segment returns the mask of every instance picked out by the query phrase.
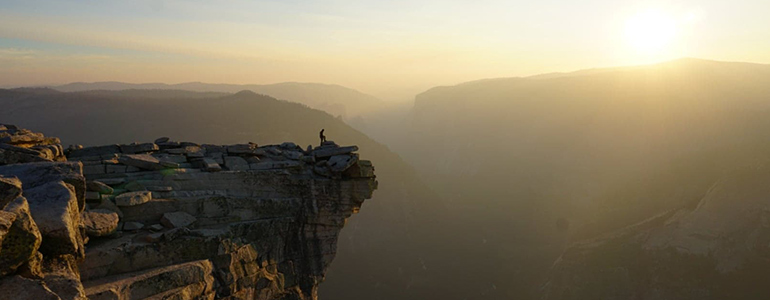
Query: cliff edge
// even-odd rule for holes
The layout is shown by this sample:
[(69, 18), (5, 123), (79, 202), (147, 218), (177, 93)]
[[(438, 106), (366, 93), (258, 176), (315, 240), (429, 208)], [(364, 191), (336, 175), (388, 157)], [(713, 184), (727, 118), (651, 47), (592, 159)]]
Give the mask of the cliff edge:
[(115, 299), (316, 299), (318, 286), (335, 255), (337, 239), (346, 219), (359, 210), (364, 200), (371, 198), (377, 184), (371, 162), (359, 159), (356, 146), (341, 147), (331, 142), (304, 149), (290, 142), (277, 145), (259, 146), (253, 143), (233, 145), (204, 145), (161, 138), (153, 142), (63, 149), (59, 140), (9, 125), (0, 125), (0, 299)]

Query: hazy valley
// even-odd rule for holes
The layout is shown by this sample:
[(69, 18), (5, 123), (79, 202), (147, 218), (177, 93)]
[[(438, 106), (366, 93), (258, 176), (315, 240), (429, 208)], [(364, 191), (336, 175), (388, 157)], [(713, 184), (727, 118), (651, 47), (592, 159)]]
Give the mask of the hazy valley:
[[(152, 140), (160, 136), (220, 144), (254, 142), (260, 145), (292, 140), (301, 146), (318, 144), (317, 132), (322, 128), (335, 143), (359, 145), (362, 155), (376, 162), (379, 191), (345, 227), (339, 241), (339, 252), (321, 289), (320, 298), (341, 299), (612, 299), (617, 296), (645, 299), (722, 299), (756, 283), (735, 283), (746, 277), (761, 278), (768, 275), (768, 268), (757, 268), (769, 253), (762, 246), (770, 233), (764, 229), (766, 203), (763, 176), (770, 154), (770, 122), (767, 97), (770, 93), (770, 66), (764, 65), (684, 59), (648, 66), (592, 70), (527, 77), (491, 79), (433, 88), (418, 95), (411, 106), (390, 105), (366, 94), (338, 86), (311, 84), (281, 84), (262, 86), (187, 84), (182, 85), (101, 83), (0, 90), (0, 120), (60, 137), (65, 144), (92, 145)], [(661, 279), (696, 275), (702, 272), (710, 274), (709, 281)], [(749, 248), (736, 247), (728, 236), (752, 244)], [(640, 255), (651, 261), (643, 264), (633, 263)], [(596, 264), (597, 258), (616, 263)], [(744, 210), (756, 211), (740, 218)], [(768, 293), (750, 294), (760, 299)]]

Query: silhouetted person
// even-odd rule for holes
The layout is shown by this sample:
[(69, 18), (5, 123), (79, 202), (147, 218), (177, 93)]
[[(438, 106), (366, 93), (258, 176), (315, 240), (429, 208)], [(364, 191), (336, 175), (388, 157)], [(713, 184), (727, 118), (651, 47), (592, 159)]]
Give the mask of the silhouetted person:
[(326, 142), (326, 138), (324, 134), (325, 129), (322, 129), (319, 134), (320, 140), (321, 140), (321, 144), (324, 144), (322, 143)]

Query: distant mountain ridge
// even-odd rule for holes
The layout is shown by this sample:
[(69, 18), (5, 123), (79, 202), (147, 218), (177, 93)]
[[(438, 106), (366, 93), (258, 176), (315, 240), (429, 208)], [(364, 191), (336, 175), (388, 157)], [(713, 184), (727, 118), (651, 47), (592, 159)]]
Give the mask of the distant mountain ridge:
[(731, 62), (687, 57), (673, 60), (650, 64), (623, 66), (598, 68), (578, 69), (580, 70), (561, 72), (553, 72), (523, 76), (487, 78), (463, 82), (452, 85), (437, 86), (429, 89), (422, 93), (427, 93), (435, 89), (440, 89), (461, 86), (471, 86), (479, 84), (484, 84), (510, 82), (518, 80), (543, 80), (570, 77), (588, 76), (616, 72), (624, 72), (665, 67), (680, 67), (684, 66), (699, 67), (718, 67), (722, 68), (727, 67), (733, 68), (737, 67), (744, 68), (761, 68), (770, 66), (769, 64), (746, 62)]
[(197, 82), (191, 82), (175, 84), (155, 83), (128, 83), (112, 81), (102, 82), (78, 82), (57, 86), (50, 87), (63, 92), (72, 92), (102, 90), (113, 91), (134, 89), (149, 90), (179, 90), (201, 92), (235, 93), (244, 90), (250, 90), (260, 94), (268, 95), (275, 98), (304, 104), (312, 108), (320, 109), (334, 116), (341, 116), (345, 118), (354, 117), (377, 108), (382, 105), (382, 101), (375, 97), (350, 88), (333, 84), (289, 82), (270, 84), (217, 84)]

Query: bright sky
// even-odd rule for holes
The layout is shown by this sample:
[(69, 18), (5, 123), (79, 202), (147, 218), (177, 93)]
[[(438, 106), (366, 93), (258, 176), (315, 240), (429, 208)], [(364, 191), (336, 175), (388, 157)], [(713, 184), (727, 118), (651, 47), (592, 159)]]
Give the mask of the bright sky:
[(77, 81), (108, 81), (176, 83), (194, 81), (217, 83), (271, 83), (289, 81), (333, 83), (350, 87), (387, 99), (406, 99), (430, 87), (484, 78), (519, 76), (587, 68), (640, 64), (685, 57), (770, 63), (770, 0), (685, 0), (679, 1), (565, 0), (397, 0), (393, 1), (351, 0), (316, 1), (296, 0), (255, 1), (238, 0), (150, 1), (0, 0), (0, 86), (59, 84)]

